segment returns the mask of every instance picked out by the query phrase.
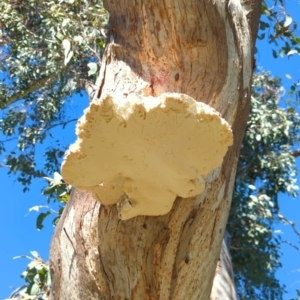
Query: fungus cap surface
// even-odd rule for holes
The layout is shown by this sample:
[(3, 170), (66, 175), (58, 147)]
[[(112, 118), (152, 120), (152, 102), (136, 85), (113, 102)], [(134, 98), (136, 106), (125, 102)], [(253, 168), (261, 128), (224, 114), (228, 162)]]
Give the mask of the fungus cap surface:
[(62, 175), (65, 181), (77, 188), (92, 192), (94, 197), (105, 205), (118, 204), (120, 219), (128, 219), (138, 215), (161, 215), (169, 212), (177, 196), (185, 198), (198, 195), (204, 190), (206, 177), (212, 170), (221, 165), (223, 158), (232, 142), (232, 133), (229, 125), (214, 109), (184, 94), (166, 93), (158, 97), (143, 97), (136, 94), (131, 94), (122, 99), (115, 99), (109, 96), (104, 99), (93, 101), (78, 122), (76, 131), (78, 138), (66, 153), (62, 166)]

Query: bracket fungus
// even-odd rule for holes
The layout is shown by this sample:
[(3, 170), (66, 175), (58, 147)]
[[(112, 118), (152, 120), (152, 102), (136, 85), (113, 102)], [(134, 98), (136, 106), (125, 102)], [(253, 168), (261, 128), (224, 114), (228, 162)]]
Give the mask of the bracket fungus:
[(100, 100), (93, 100), (88, 108), (78, 122), (76, 131), (78, 138), (66, 153), (62, 166), (62, 174), (65, 181), (79, 189), (90, 191), (96, 199), (104, 205), (110, 205), (117, 204), (120, 218), (124, 220), (140, 215), (162, 215), (169, 212), (177, 196), (184, 198), (195, 196), (204, 191), (206, 178), (211, 171), (220, 165), (233, 139), (229, 124), (211, 107), (184, 94), (172, 93), (165, 93), (158, 97), (143, 97), (134, 93), (120, 99), (109, 96)]

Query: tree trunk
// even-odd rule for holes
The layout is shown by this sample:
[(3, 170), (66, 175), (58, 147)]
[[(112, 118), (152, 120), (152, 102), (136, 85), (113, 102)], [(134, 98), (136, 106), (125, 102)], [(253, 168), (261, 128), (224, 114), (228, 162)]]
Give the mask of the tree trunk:
[(234, 280), (234, 276), (231, 259), (229, 251), (230, 247), (229, 236), (228, 232), (226, 230), (222, 245), (220, 256), (217, 265), (211, 293), (211, 300), (221, 300), (223, 299), (238, 300), (235, 287)]
[[(110, 15), (108, 41), (98, 80), (98, 92), (95, 98), (102, 98), (108, 94), (123, 98), (132, 92), (156, 97), (165, 92), (184, 93), (215, 108), (231, 124), (234, 136), (234, 145), (230, 147), (221, 167), (211, 172), (207, 179), (205, 191), (199, 196), (186, 199), (177, 198), (171, 213), (157, 217), (140, 216), (126, 221), (119, 220), (116, 206), (105, 206), (94, 200), (90, 194), (84, 191), (74, 190), (55, 232), (51, 246), (50, 260), (53, 285), (52, 298), (56, 300), (83, 299), (209, 299), (231, 202), (239, 151), (248, 115), (250, 97), (254, 42), (259, 21), (260, 1), (246, 0), (242, 3), (238, 0), (227, 1), (191, 0), (117, 0), (105, 0), (104, 4)], [(227, 299), (218, 295), (212, 299)]]

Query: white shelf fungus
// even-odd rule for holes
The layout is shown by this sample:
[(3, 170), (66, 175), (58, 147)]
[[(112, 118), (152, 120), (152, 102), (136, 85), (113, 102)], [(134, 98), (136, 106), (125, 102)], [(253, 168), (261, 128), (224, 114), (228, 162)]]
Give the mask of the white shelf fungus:
[(187, 95), (174, 93), (166, 93), (158, 97), (142, 97), (136, 94), (130, 94), (127, 98), (115, 99), (109, 96), (102, 100), (93, 101), (79, 121), (76, 130), (78, 138), (66, 153), (62, 168), (62, 174), (65, 181), (79, 189), (90, 191), (96, 199), (105, 205), (117, 204), (120, 218), (125, 220), (138, 215), (162, 215), (168, 213), (171, 209), (174, 201), (177, 196), (185, 198), (195, 196), (201, 193), (205, 187), (205, 180), (210, 171), (221, 165), (223, 158), (232, 142), (232, 133), (229, 125), (214, 109), (207, 105), (196, 101)]

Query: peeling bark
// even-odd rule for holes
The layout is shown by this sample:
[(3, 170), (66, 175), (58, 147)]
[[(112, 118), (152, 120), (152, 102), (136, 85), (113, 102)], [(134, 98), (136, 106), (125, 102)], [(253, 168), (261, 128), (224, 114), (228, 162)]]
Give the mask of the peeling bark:
[(235, 144), (229, 149), (221, 167), (209, 174), (205, 191), (197, 197), (176, 200), (172, 211), (166, 215), (157, 217), (139, 217), (126, 221), (119, 220), (116, 206), (102, 206), (86, 192), (75, 190), (56, 229), (51, 246), (51, 271), (53, 283), (52, 300), (75, 299), (209, 299), (231, 202), (239, 151), (248, 115), (250, 98), (253, 47), (259, 18), (260, 1), (233, 1), (183, 0), (179, 1), (163, 0), (105, 0), (105, 6), (110, 14), (110, 29), (108, 35), (108, 42), (101, 67), (98, 90), (94, 100), (101, 99), (109, 94), (122, 98), (133, 92), (143, 95), (157, 96), (164, 92), (184, 93), (215, 108), (232, 126)]

